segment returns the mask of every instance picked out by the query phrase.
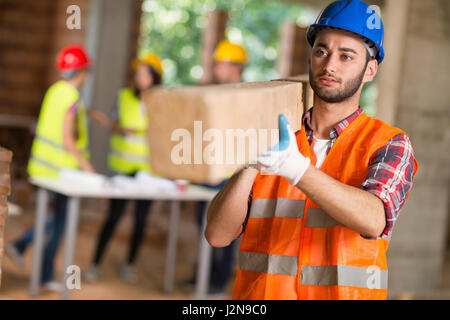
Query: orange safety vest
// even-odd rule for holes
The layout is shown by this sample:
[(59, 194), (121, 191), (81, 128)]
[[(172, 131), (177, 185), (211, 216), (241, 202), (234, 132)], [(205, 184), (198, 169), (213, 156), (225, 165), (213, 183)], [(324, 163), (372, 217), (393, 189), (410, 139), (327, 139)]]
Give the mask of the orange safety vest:
[[(388, 270), (386, 256), (390, 238), (383, 237), (372, 240), (363, 238), (358, 232), (344, 226), (332, 218), (323, 211), (298, 188), (289, 184), (288, 180), (279, 176), (258, 174), (254, 182), (251, 208), (239, 250), (239, 268), (233, 292), (233, 299), (284, 299), (316, 299), (320, 300), (337, 299), (386, 299)], [(366, 178), (370, 160), (373, 154), (391, 139), (402, 131), (383, 122), (361, 114), (338, 137), (326, 158), (320, 170), (341, 182), (359, 188)], [(316, 163), (303, 127), (296, 134), (297, 142), (300, 152)], [(415, 164), (414, 177), (417, 171), (417, 162), (414, 158)]]

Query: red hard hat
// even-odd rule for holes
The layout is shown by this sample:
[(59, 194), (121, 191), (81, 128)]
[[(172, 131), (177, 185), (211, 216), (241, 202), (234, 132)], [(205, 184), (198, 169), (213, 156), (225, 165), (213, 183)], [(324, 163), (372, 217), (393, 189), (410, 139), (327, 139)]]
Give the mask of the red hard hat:
[(57, 59), (57, 68), (61, 71), (78, 70), (90, 66), (91, 62), (86, 52), (82, 46), (70, 45), (63, 48), (59, 53)]

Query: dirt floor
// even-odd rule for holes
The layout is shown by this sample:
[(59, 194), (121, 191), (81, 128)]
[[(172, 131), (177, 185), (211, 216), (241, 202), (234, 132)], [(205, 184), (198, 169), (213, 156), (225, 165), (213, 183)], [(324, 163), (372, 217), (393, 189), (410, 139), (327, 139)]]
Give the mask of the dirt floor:
[[(91, 283), (81, 280), (81, 290), (72, 290), (71, 299), (193, 299), (192, 290), (182, 286), (180, 282), (192, 277), (197, 256), (197, 251), (199, 230), (196, 222), (195, 203), (183, 203), (181, 216), (174, 290), (172, 294), (162, 293), (168, 223), (168, 205), (164, 202), (156, 202), (153, 206), (147, 224), (146, 235), (140, 250), (136, 265), (138, 273), (138, 283), (129, 283), (121, 279), (119, 271), (127, 255), (129, 238), (131, 234), (133, 220), (132, 203), (128, 204), (126, 211), (120, 222), (110, 243), (102, 262), (100, 279), (96, 282)], [(75, 264), (79, 266), (82, 272), (88, 268), (95, 248), (97, 237), (107, 210), (107, 200), (83, 200), (76, 249)], [(32, 251), (30, 247), (25, 254), (26, 268), (22, 270), (15, 266), (7, 256), (3, 256), (2, 269), (2, 281), (0, 289), (0, 299), (31, 299), (28, 293)], [(5, 243), (15, 240), (34, 223), (34, 204), (31, 198), (28, 207), (22, 215), (18, 216), (8, 217), (5, 230)], [(392, 299), (450, 299), (450, 251), (446, 258), (443, 276), (442, 289), (434, 292), (414, 293), (407, 292), (397, 295)], [(59, 299), (60, 294), (42, 289), (39, 296), (33, 299)], [(214, 296), (214, 299), (227, 299), (231, 297), (234, 273), (228, 283), (225, 295)], [(57, 256), (56, 267), (57, 275), (61, 275), (62, 265), (62, 252), (61, 247)]]
[[(192, 277), (197, 256), (198, 236), (199, 232), (196, 222), (195, 203), (183, 203), (181, 216), (174, 291), (170, 295), (163, 292), (163, 279), (165, 262), (166, 242), (168, 223), (168, 204), (163, 202), (156, 202), (151, 210), (147, 225), (146, 235), (140, 250), (136, 265), (138, 273), (138, 283), (128, 283), (120, 277), (119, 271), (125, 260), (128, 250), (128, 244), (131, 233), (133, 220), (132, 203), (128, 204), (127, 209), (118, 226), (102, 261), (100, 279), (94, 283), (85, 282), (82, 278), (80, 290), (72, 290), (71, 299), (193, 299), (192, 290), (183, 286), (179, 283)], [(88, 268), (95, 248), (97, 237), (107, 210), (107, 200), (88, 201), (83, 199), (76, 249), (75, 264), (79, 266), (82, 272)], [(2, 271), (2, 281), (0, 289), (0, 299), (31, 299), (28, 293), (32, 254), (32, 248), (28, 248), (25, 254), (26, 269), (20, 270), (7, 256), (3, 256)], [(33, 224), (35, 218), (31, 210), (19, 216), (8, 217), (5, 233), (5, 243), (15, 240)], [(58, 293), (42, 289), (40, 295), (35, 299), (59, 299)], [(58, 280), (62, 269), (63, 251), (61, 246), (57, 256), (56, 269)], [(234, 274), (230, 279), (225, 294), (213, 298), (230, 299)]]

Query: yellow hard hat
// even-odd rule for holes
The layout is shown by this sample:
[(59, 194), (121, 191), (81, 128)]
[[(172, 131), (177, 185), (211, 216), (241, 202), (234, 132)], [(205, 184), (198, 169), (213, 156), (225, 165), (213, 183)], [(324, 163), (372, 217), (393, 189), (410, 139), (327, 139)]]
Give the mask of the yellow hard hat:
[(246, 51), (244, 47), (226, 40), (222, 40), (217, 46), (214, 55), (214, 60), (217, 62), (230, 62), (243, 64), (247, 63), (247, 56)]
[(136, 69), (138, 65), (142, 63), (150, 66), (154, 68), (162, 78), (163, 72), (162, 62), (160, 58), (160, 57), (155, 54), (147, 54), (141, 58), (135, 59), (132, 64), (133, 68)]

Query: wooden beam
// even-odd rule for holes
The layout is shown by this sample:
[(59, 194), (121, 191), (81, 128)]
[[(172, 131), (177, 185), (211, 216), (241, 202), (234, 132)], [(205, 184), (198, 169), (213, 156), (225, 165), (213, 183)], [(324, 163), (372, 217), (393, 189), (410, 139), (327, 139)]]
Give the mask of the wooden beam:
[(296, 75), (307, 73), (308, 67), (307, 65), (308, 45), (306, 41), (306, 28), (302, 28), (290, 21), (283, 23), (281, 30), (280, 43), (280, 53), (277, 66), (280, 77), (284, 78)]
[(225, 39), (225, 31), (228, 20), (228, 12), (221, 10), (217, 10), (211, 12), (209, 16), (209, 20), (208, 25), (204, 32), (203, 36), (202, 45), (201, 63), (203, 70), (203, 74), (202, 78), (200, 82), (203, 84), (210, 84), (214, 82), (213, 75), (213, 67), (214, 63), (213, 58), (214, 51), (217, 45), (221, 40)]
[(12, 115), (0, 114), (0, 127), (17, 128), (23, 128), (29, 130), (30, 133), (34, 134), (37, 123), (37, 122), (36, 118), (32, 117), (24, 116), (18, 116)]
[(403, 63), (403, 59), (407, 30), (407, 25), (408, 9), (410, 4), (410, 0), (386, 0), (386, 6), (382, 17), (384, 22), (385, 34), (384, 45), (386, 56), (383, 62), (380, 66), (378, 78), (378, 84), (379, 94), (377, 104), (377, 110), (376, 117), (394, 126), (396, 119), (396, 112), (398, 104), (398, 99)]

